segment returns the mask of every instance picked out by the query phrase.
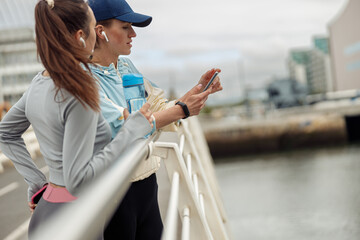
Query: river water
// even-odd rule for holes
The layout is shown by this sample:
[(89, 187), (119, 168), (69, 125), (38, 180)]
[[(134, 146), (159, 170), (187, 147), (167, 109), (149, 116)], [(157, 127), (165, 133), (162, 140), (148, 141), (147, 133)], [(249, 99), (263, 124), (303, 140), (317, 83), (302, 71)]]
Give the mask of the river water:
[(352, 144), (352, 145), (314, 149), (300, 150), (287, 152), (238, 157), (223, 159), (216, 159), (216, 172), (229, 223), (232, 239), (259, 240), (310, 240), (360, 240), (360, 144)]

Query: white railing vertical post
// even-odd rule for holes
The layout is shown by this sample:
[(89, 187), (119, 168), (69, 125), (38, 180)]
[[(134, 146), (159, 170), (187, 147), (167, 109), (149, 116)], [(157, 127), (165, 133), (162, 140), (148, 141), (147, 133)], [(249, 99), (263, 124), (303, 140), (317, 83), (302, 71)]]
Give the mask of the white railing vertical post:
[[(156, 154), (162, 155), (165, 159), (166, 168), (169, 178), (171, 179), (174, 172), (179, 172), (180, 178), (182, 179), (179, 191), (179, 200), (177, 208), (183, 223), (182, 227), (184, 232), (182, 236), (183, 239), (210, 240), (214, 239), (208, 224), (202, 212), (198, 197), (195, 191), (194, 183), (192, 179), (193, 176), (189, 176), (188, 170), (186, 165), (186, 161), (179, 148), (179, 135), (176, 133), (169, 133), (164, 137), (164, 141), (162, 142), (160, 137), (159, 141), (155, 143)], [(188, 215), (186, 210), (185, 213), (185, 226), (184, 223), (184, 207), (188, 208), (190, 214), (191, 211), (191, 220), (186, 218)], [(195, 183), (197, 180), (199, 176), (195, 176)], [(188, 227), (187, 224), (191, 224)], [(167, 151), (163, 150), (167, 149)]]
[[(193, 172), (198, 175), (193, 175), (194, 189), (200, 208), (201, 214), (206, 220), (207, 227), (215, 239), (229, 239), (228, 231), (225, 226), (226, 222), (226, 217), (223, 211), (222, 202), (218, 203), (218, 194), (214, 194), (214, 189), (216, 192), (216, 176), (213, 174), (214, 170), (211, 156), (208, 149), (206, 142), (201, 140), (201, 136), (203, 139), (203, 134), (199, 125), (198, 128), (191, 128), (192, 120), (181, 121), (181, 127), (180, 132), (185, 135), (185, 145), (186, 151), (191, 153), (193, 157), (193, 162), (192, 166)], [(199, 154), (199, 150), (207, 150), (207, 154), (203, 154), (204, 159), (201, 158)], [(200, 137), (199, 141), (194, 141), (194, 137)], [(202, 197), (198, 195), (202, 193)]]
[(182, 235), (182, 240), (189, 240), (190, 238), (190, 212), (188, 207), (185, 207), (183, 211), (183, 218)]
[(186, 163), (189, 176), (191, 179), (192, 169), (192, 161), (191, 154), (188, 154), (186, 158)]
[(184, 134), (181, 134), (180, 139), (179, 147), (181, 155), (182, 154), (183, 154), (185, 142), (185, 138)]
[(202, 211), (205, 217), (206, 217), (205, 212), (204, 199), (204, 195), (203, 194), (199, 194), (199, 200)]
[(179, 194), (179, 175), (178, 171), (173, 173), (172, 181), (171, 190), (168, 208), (167, 212), (165, 225), (164, 230), (162, 237), (162, 240), (174, 240), (176, 239), (177, 227), (177, 209)]
[(196, 173), (194, 173), (193, 176), (193, 182), (194, 186), (195, 194), (197, 198), (198, 200), (199, 198), (199, 188), (198, 181), (198, 177)]

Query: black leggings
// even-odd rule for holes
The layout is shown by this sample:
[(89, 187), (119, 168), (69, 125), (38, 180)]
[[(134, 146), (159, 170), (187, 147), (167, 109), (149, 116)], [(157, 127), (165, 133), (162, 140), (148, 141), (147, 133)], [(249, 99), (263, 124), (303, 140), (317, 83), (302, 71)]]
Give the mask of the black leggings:
[(145, 179), (132, 183), (128, 191), (105, 230), (104, 235), (105, 240), (119, 239), (130, 240), (159, 240), (161, 237), (163, 226), (160, 214), (157, 197), (158, 187), (155, 173)]

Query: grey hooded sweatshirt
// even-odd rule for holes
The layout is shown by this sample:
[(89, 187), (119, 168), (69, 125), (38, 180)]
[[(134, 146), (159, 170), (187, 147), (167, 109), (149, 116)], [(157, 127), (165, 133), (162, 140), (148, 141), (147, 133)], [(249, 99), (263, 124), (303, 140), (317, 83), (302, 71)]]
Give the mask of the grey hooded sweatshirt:
[(66, 91), (62, 90), (56, 95), (55, 86), (51, 78), (38, 73), (33, 80), (29, 88), (17, 103), (13, 106), (0, 123), (0, 149), (14, 164), (18, 172), (22, 175), (29, 186), (28, 193), (28, 201), (47, 181), (45, 176), (34, 163), (25, 145), (22, 134), (32, 125), (40, 146), (40, 150), (49, 169), (49, 181), (57, 185), (65, 186), (74, 196), (81, 185), (96, 177), (114, 162), (129, 145), (148, 134), (152, 129), (146, 118), (140, 112), (132, 113), (112, 142), (110, 127), (101, 114), (93, 111), (90, 107), (84, 108), (79, 101)]

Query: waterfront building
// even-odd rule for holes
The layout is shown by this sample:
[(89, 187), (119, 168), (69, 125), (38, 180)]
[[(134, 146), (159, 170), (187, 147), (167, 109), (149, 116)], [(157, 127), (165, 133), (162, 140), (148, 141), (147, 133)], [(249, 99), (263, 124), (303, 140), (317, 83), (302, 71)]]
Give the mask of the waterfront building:
[(287, 62), (289, 73), (289, 77), (297, 81), (302, 84), (306, 85), (310, 94), (323, 93), (333, 91), (333, 83), (332, 79), (330, 58), (329, 54), (328, 37), (316, 36), (313, 39), (313, 47), (309, 48), (294, 49), (290, 50), (289, 56)]
[(324, 93), (333, 91), (333, 79), (331, 71), (331, 64), (329, 52), (329, 38), (327, 37), (315, 36), (317, 37), (313, 37), (313, 47), (310, 52), (309, 78), (309, 82), (310, 86), (309, 87), (312, 93)]
[(310, 60), (309, 59), (309, 49), (294, 49), (290, 51), (289, 56), (287, 61), (289, 73), (289, 78), (294, 79), (300, 83), (305, 84), (303, 85), (308, 85), (308, 71), (307, 71)]
[(357, 26), (356, 22), (360, 22), (360, 0), (348, 0), (346, 5), (344, 8), (334, 19), (328, 26), (330, 37), (330, 46), (332, 69), (334, 80), (334, 90), (338, 91), (354, 89), (360, 89), (360, 28), (355, 26)]

